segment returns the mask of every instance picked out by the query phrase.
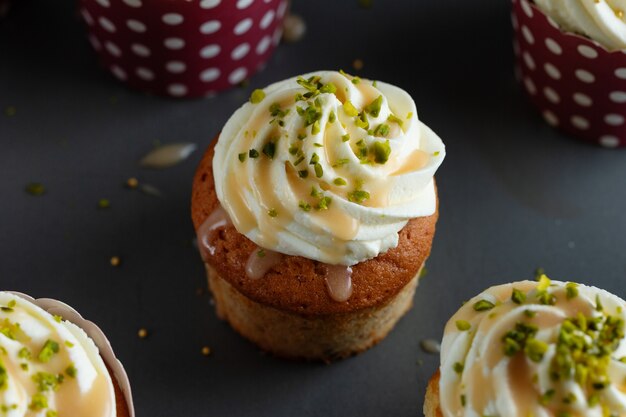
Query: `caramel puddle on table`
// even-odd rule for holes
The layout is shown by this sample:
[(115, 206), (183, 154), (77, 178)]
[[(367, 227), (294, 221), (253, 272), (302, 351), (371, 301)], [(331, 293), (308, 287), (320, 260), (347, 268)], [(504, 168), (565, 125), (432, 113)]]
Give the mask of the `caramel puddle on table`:
[(197, 239), (201, 255), (204, 260), (209, 256), (215, 255), (216, 246), (212, 243), (215, 236), (215, 233), (218, 229), (226, 226), (232, 224), (228, 215), (224, 209), (220, 206), (218, 206), (201, 225), (197, 232)]
[(247, 277), (254, 280), (259, 279), (265, 276), (265, 274), (278, 264), (279, 264), (283, 257), (280, 253), (265, 249), (258, 248), (250, 254), (246, 263), (245, 269)]

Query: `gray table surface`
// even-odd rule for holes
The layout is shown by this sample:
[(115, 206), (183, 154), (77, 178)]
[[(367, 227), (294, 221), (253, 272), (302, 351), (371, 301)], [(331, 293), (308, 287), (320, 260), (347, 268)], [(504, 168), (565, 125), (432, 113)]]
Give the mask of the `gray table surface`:
[[(438, 357), (422, 352), (419, 340), (440, 337), (445, 323), (461, 302), (490, 285), (531, 277), (535, 268), (541, 266), (554, 278), (590, 283), (624, 296), (626, 272), (626, 151), (600, 149), (568, 138), (546, 126), (526, 101), (514, 80), (508, 1), (496, 0), (413, 0), (375, 1), (372, 10), (359, 9), (356, 1), (295, 1), (294, 9), (309, 22), (307, 37), (295, 45), (281, 45), (263, 72), (253, 77), (250, 85), (205, 100), (179, 101), (150, 97), (126, 89), (99, 68), (74, 13), (74, 3), (66, 1), (18, 0), (12, 14), (0, 24), (0, 203), (0, 289), (20, 290), (36, 297), (53, 297), (66, 301), (105, 330), (131, 377), (138, 416), (420, 416), (426, 383), (438, 364)], [(331, 365), (286, 362), (262, 354), (216, 318), (208, 296), (195, 293), (206, 284), (203, 267), (191, 243), (193, 231), (189, 215), (191, 181), (201, 151), (177, 167), (160, 171), (139, 169), (137, 162), (156, 142), (195, 142), (203, 149), (235, 109), (247, 99), (252, 88), (314, 69), (349, 69), (355, 57), (365, 61), (361, 76), (388, 81), (409, 90), (417, 102), (420, 118), (442, 136), (449, 154), (438, 174), (441, 214), (427, 276), (419, 287), (414, 308), (383, 343), (360, 356)], [(165, 194), (161, 199), (122, 187), (129, 176), (156, 186)], [(39, 198), (24, 193), (26, 183), (43, 182), (48, 192)], [(111, 209), (97, 210), (98, 199), (109, 198)], [(136, 331), (145, 326), (151, 333), (146, 340), (139, 339)], [(124, 263), (113, 269), (108, 260), (118, 254)], [(205, 344), (214, 350), (209, 358), (199, 353)], [(16, 114), (9, 118), (3, 113), (6, 106), (14, 106)]]

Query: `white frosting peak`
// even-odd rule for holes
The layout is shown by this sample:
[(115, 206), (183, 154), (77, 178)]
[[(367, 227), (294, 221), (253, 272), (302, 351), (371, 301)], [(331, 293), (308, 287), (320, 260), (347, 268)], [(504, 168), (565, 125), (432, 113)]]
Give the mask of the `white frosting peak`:
[(598, 288), (549, 280), (545, 276), (540, 283), (525, 281), (493, 287), (469, 301), (451, 318), (445, 329), (441, 354), (440, 401), (443, 417), (479, 417), (484, 416), (517, 417), (551, 417), (564, 415), (585, 417), (626, 416), (626, 364), (620, 361), (626, 354), (624, 331), (626, 301)]
[(411, 218), (431, 215), (437, 210), (433, 176), (445, 155), (445, 147), (439, 138), (418, 119), (414, 102), (406, 92), (389, 84), (358, 79), (338, 72), (322, 71), (272, 84), (263, 90), (262, 100), (244, 104), (227, 122), (216, 145), (213, 167), (217, 197), (239, 231), (261, 247), (285, 254), (300, 256), (331, 264), (352, 265), (374, 257), (397, 245), (399, 232)]

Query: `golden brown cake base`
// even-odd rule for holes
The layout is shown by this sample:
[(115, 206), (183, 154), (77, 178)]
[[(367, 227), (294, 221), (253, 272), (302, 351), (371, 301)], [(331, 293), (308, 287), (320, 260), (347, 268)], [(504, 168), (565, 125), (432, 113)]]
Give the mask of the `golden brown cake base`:
[(116, 402), (116, 417), (128, 417), (130, 416), (126, 399), (122, 391), (116, 378), (113, 374), (110, 368), (107, 366), (113, 385), (115, 394)]
[(265, 350), (281, 357), (314, 360), (330, 361), (351, 356), (370, 348), (386, 337), (401, 317), (411, 308), (419, 277), (419, 273), (394, 297), (388, 302), (378, 306), (346, 313), (322, 316), (308, 316), (277, 309), (254, 301), (246, 297), (224, 279), (210, 266), (205, 264), (207, 271), (209, 286), (214, 297), (218, 316), (227, 321), (239, 333)]
[(433, 376), (430, 380), (427, 390), (423, 409), (425, 417), (443, 417), (443, 415), (440, 406), (439, 387), (440, 373), (439, 369)]

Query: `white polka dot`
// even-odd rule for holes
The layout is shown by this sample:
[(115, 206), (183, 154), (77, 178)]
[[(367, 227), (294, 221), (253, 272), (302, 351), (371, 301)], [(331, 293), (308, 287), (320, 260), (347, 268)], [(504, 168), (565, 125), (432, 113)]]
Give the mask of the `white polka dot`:
[(209, 68), (205, 70), (200, 74), (200, 79), (205, 82), (210, 82), (214, 81), (218, 79), (221, 73), (219, 69), (217, 68)]
[(593, 103), (592, 99), (589, 96), (582, 93), (577, 93), (573, 94), (573, 100), (579, 105), (585, 107), (590, 107)]
[(265, 36), (258, 44), (256, 48), (256, 53), (260, 55), (261, 55), (266, 52), (269, 47), (271, 43), (271, 39), (269, 36)]
[(184, 40), (180, 38), (176, 38), (172, 37), (173, 38), (167, 38), (164, 40), (164, 44), (166, 48), (174, 50), (182, 49), (185, 45), (185, 41)]
[(587, 45), (580, 44), (577, 49), (579, 53), (583, 56), (590, 59), (594, 59), (598, 57), (598, 54), (596, 50)]
[(170, 95), (178, 97), (186, 95), (188, 90), (186, 86), (182, 84), (172, 84), (168, 86), (167, 90)]
[(239, 9), (244, 9), (250, 6), (254, 1), (255, 0), (238, 0), (236, 6)]
[(125, 80), (127, 79), (127, 75), (125, 71), (121, 68), (119, 66), (113, 65), (115, 66), (111, 66), (110, 69), (114, 76), (121, 80)]
[(523, 27), (522, 25), (522, 33), (526, 41), (530, 44), (534, 44), (534, 37), (532, 33), (528, 27), (524, 25)]
[(530, 18), (534, 17), (533, 16), (533, 12), (532, 9), (526, 0), (522, 0), (520, 4), (525, 14)]
[(137, 76), (142, 79), (148, 81), (153, 80), (155, 77), (154, 73), (150, 70), (146, 68), (142, 67), (137, 67), (136, 72)]
[(166, 70), (172, 73), (181, 73), (185, 71), (186, 69), (186, 65), (184, 62), (178, 61), (168, 61), (165, 66)]
[(96, 0), (97, 3), (104, 7), (110, 7), (110, 3), (109, 0)]
[(556, 104), (560, 102), (560, 97), (557, 92), (553, 89), (549, 87), (545, 87), (543, 91), (546, 98), (551, 102)]
[(99, 40), (93, 35), (89, 35), (88, 37), (89, 41), (94, 49), (98, 51), (101, 50), (102, 46)]
[(279, 6), (277, 11), (277, 15), (279, 19), (283, 17), (286, 11), (288, 5), (287, 0), (284, 0)]
[(559, 25), (555, 20), (550, 17), (548, 17), (548, 21), (550, 25), (556, 29), (559, 29), (560, 31), (560, 27)]
[(615, 70), (615, 74), (618, 78), (622, 79), (626, 79), (626, 68), (619, 68)]
[(283, 34), (282, 27), (283, 26), (278, 26), (275, 31), (272, 38), (272, 41), (274, 45), (278, 45), (282, 37), (282, 32)]
[(274, 10), (269, 10), (263, 17), (261, 20), (259, 25), (261, 29), (266, 29), (270, 26), (274, 19), (275, 15), (275, 14)]
[(132, 19), (128, 19), (126, 23), (129, 29), (135, 32), (140, 33), (144, 33), (147, 29), (145, 24), (137, 20)]
[(162, 20), (165, 24), (172, 25), (177, 25), (181, 24), (184, 20), (184, 18), (181, 14), (175, 13), (167, 13), (162, 16)]
[(142, 6), (142, 1), (140, 0), (123, 0), (124, 3), (131, 7), (133, 7), (137, 8)]
[(610, 93), (609, 97), (613, 102), (618, 103), (626, 103), (626, 92), (620, 91), (614, 91)]
[(595, 76), (591, 73), (588, 71), (581, 69), (577, 69), (575, 72), (576, 77), (581, 81), (585, 82), (586, 83), (591, 83), (595, 82)]
[(551, 38), (546, 38), (545, 43), (547, 48), (553, 53), (557, 55), (561, 55), (562, 53), (562, 49), (560, 45), (555, 41)]
[(231, 52), (231, 58), (234, 60), (239, 60), (246, 56), (250, 50), (250, 47), (248, 43), (244, 43), (239, 45)]
[(610, 135), (606, 135), (601, 137), (600, 138), (600, 144), (605, 147), (610, 148), (614, 148), (618, 146), (620, 142), (618, 138), (614, 136)]
[(619, 126), (623, 124), (624, 124), (625, 119), (622, 115), (616, 114), (607, 114), (604, 118), (605, 122), (609, 125), (614, 126)]
[(218, 6), (221, 2), (221, 0), (201, 0), (200, 5), (201, 8), (206, 9), (210, 9)]
[(221, 49), (219, 45), (215, 44), (211, 44), (202, 48), (200, 52), (200, 56), (204, 58), (212, 58), (216, 56), (220, 53)]
[(121, 57), (122, 53), (121, 49), (115, 44), (109, 41), (107, 41), (104, 45), (106, 50), (112, 55), (116, 57)]
[(94, 24), (94, 21), (92, 17), (89, 12), (85, 9), (81, 9), (81, 11), (80, 12), (83, 17), (83, 18), (88, 25), (91, 26)]
[(544, 65), (544, 69), (549, 76), (554, 79), (557, 80), (561, 78), (561, 74), (559, 70), (552, 64), (551, 63), (547, 63)]
[(513, 29), (517, 30), (519, 26), (518, 20), (515, 14), (511, 14), (511, 21), (513, 28)]
[(558, 117), (552, 112), (548, 110), (544, 111), (542, 115), (543, 115), (544, 119), (549, 125), (553, 126), (557, 126), (559, 123)]
[(245, 67), (240, 67), (231, 72), (231, 73), (228, 78), (229, 82), (234, 85), (239, 83), (245, 79), (247, 75), (247, 71)]
[(252, 19), (251, 18), (247, 18), (242, 20), (235, 26), (235, 27), (233, 31), (236, 35), (241, 35), (245, 33), (252, 27), (253, 23)]
[(526, 88), (526, 89), (531, 95), (535, 95), (537, 93), (537, 89), (534, 83), (530, 78), (526, 77), (524, 80), (524, 84)]
[(136, 43), (135, 43), (131, 45), (131, 50), (137, 55), (142, 57), (146, 57), (150, 56), (151, 52), (149, 48), (144, 45)]
[(535, 62), (531, 55), (527, 52), (524, 52), (522, 56), (523, 56), (523, 59), (527, 67), (531, 70), (535, 70), (536, 66)]
[(204, 34), (211, 34), (216, 32), (221, 28), (221, 24), (220, 21), (216, 20), (212, 20), (204, 23), (200, 26), (200, 32)]
[(107, 31), (111, 33), (113, 33), (117, 30), (115, 26), (110, 20), (105, 17), (102, 16), (98, 18), (98, 21), (101, 27)]
[(573, 126), (581, 130), (586, 130), (589, 128), (590, 124), (588, 120), (583, 117), (578, 115), (574, 115), (571, 119), (571, 122)]

